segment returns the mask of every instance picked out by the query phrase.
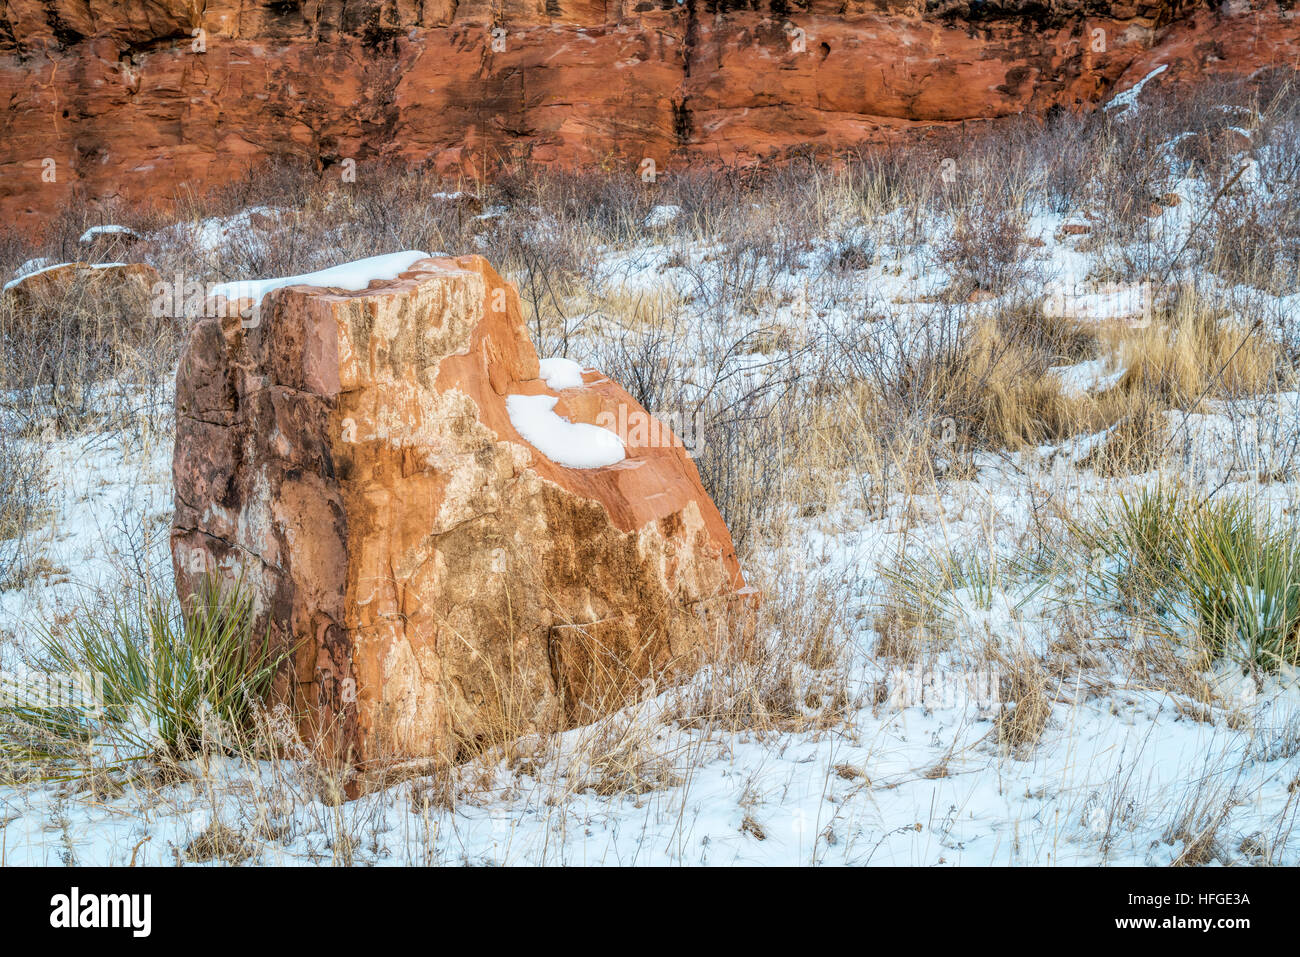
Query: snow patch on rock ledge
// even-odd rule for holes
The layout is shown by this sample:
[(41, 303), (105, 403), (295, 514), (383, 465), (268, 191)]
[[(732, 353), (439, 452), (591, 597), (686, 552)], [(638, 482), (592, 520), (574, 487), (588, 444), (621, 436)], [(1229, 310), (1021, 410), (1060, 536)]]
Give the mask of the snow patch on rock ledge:
[[(70, 262), (50, 263), (47, 259), (31, 260), (21, 266), (14, 278), (4, 284), (3, 291), (7, 291), (18, 286), (26, 280), (45, 273), (68, 266), (77, 266), (81, 268), (100, 270), (122, 268), (128, 264), (121, 262), (97, 263), (80, 263)], [(35, 268), (27, 268), (36, 263), (45, 263)]]
[(1169, 64), (1161, 64), (1154, 69), (1131, 87), (1115, 95), (1105, 107), (1107, 111), (1119, 109), (1121, 113), (1137, 103), (1138, 98), (1146, 84), (1155, 77), (1167, 70)]
[(127, 227), (116, 224), (109, 224), (90, 227), (79, 238), (79, 244), (90, 244), (101, 235), (118, 235), (125, 236), (135, 239), (139, 238), (135, 231)]
[(367, 258), (302, 275), (270, 279), (235, 281), (214, 286), (210, 295), (223, 297), (230, 301), (252, 299), (259, 303), (270, 291), (289, 286), (307, 286), (357, 291), (367, 288), (372, 281), (394, 279), (418, 261), (429, 257), (428, 252), (409, 250), (401, 252)]
[(512, 424), (521, 436), (545, 456), (560, 465), (572, 468), (588, 469), (612, 465), (623, 460), (626, 454), (623, 442), (614, 432), (595, 425), (570, 422), (553, 411), (559, 399), (552, 396), (510, 395), (506, 399), (507, 410)]
[(546, 381), (548, 387), (555, 391), (562, 391), (568, 388), (581, 388), (584, 384), (583, 375), (583, 366), (575, 361), (565, 358), (548, 358), (539, 361), (540, 377)]

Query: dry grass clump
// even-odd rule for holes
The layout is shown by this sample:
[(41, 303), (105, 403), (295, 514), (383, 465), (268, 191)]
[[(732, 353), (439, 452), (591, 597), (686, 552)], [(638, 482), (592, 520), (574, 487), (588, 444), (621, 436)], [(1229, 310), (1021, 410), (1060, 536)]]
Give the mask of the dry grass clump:
[(708, 672), (687, 688), (672, 708), (672, 717), (682, 728), (729, 733), (764, 733), (821, 730), (841, 724), (851, 705), (840, 673), (818, 672), (778, 651), (772, 651), (751, 662), (730, 662)]
[[(1066, 320), (1054, 319), (1024, 309), (976, 324), (934, 362), (916, 371), (930, 380), (923, 389), (908, 388), (935, 398), (934, 417), (954, 420), (958, 434), (979, 446), (1010, 449), (1056, 441), (1078, 434), (1110, 429), (1102, 448), (1084, 463), (1111, 475), (1145, 471), (1158, 465), (1167, 430), (1161, 413), (1171, 409), (1194, 410), (1204, 398), (1234, 398), (1274, 391), (1280, 386), (1286, 365), (1280, 345), (1256, 326), (1245, 327), (1189, 289), (1177, 296), (1165, 320), (1145, 326), (1087, 330)], [(1123, 374), (1116, 386), (1095, 394), (1069, 395), (1049, 369), (1106, 353), (1108, 346)]]
[(1269, 177), (1271, 189), (1234, 192), (1215, 206), (1208, 234), (1206, 257), (1213, 271), (1231, 281), (1242, 282), (1284, 296), (1294, 287), (1297, 277), (1297, 263), (1300, 259), (1300, 217), (1297, 213), (1300, 197), (1295, 185), (1296, 176), (1292, 159), (1287, 168), (1276, 171)]
[(1114, 412), (1096, 396), (1068, 394), (1053, 368), (1092, 358), (1101, 346), (1095, 332), (1073, 321), (1046, 314), (1039, 304), (1027, 301), (1005, 307), (990, 317), (975, 319), (947, 306), (939, 309), (910, 331), (886, 329), (876, 333), (906, 343), (896, 358), (867, 339), (847, 368), (865, 387), (867, 397), (858, 416), (840, 416), (842, 422), (861, 422), (870, 439), (854, 460), (882, 478), (913, 476), (927, 478), (968, 475), (970, 458), (977, 450), (1031, 447), (1106, 427)]
[[(1017, 449), (1058, 442), (1074, 436), (1107, 432), (1079, 465), (1113, 476), (1149, 471), (1162, 463), (1170, 433), (1164, 414), (1171, 410), (1198, 411), (1203, 401), (1269, 394), (1283, 386), (1291, 375), (1285, 351), (1259, 324), (1243, 325), (1217, 304), (1185, 288), (1151, 324), (1083, 326), (1071, 320), (1047, 315), (1037, 306), (1022, 305), (974, 322), (941, 311), (914, 332), (896, 363), (867, 352), (849, 364), (852, 376), (866, 391), (841, 390), (835, 417), (842, 424), (862, 423), (869, 433), (849, 460), (876, 475), (899, 472), (931, 481), (946, 474), (961, 477), (963, 456), (980, 449)], [(1123, 373), (1115, 385), (1091, 393), (1068, 393), (1052, 368), (1108, 356)], [(841, 434), (835, 436), (842, 449), (850, 446)]]
[(1223, 831), (1232, 812), (1241, 802), (1229, 790), (1206, 783), (1191, 788), (1175, 818), (1164, 833), (1165, 843), (1172, 845), (1181, 843), (1182, 847), (1170, 865), (1174, 867), (1205, 866), (1217, 861), (1232, 862)]
[[(10, 390), (10, 409), (28, 431), (50, 425), (59, 432), (134, 423), (138, 411), (145, 411), (144, 418), (157, 424), (184, 332), (175, 319), (155, 315), (148, 281), (83, 269), (65, 281), (28, 281), (0, 297), (0, 345), (7, 359), (0, 371), (0, 389)], [(134, 408), (139, 401), (106, 402), (112, 391), (142, 386), (143, 410)]]
[(876, 652), (907, 664), (932, 657), (934, 653), (950, 646), (962, 632), (971, 612), (989, 612), (1003, 598), (1015, 614), (1063, 571), (1060, 558), (1044, 542), (1007, 553), (990, 538), (975, 542), (963, 541), (950, 547), (932, 548), (901, 547), (891, 563), (880, 569), (886, 586), (881, 612), (874, 623), (878, 636)]
[(1048, 693), (1049, 677), (1041, 662), (1026, 654), (1020, 654), (1009, 660), (998, 684), (1003, 703), (995, 719), (995, 734), (1000, 745), (1014, 755), (1022, 757), (1039, 741), (1051, 717), (1052, 707)]
[(1183, 289), (1176, 298), (1165, 321), (1123, 332), (1116, 346), (1126, 371), (1118, 387), (1131, 395), (1138, 394), (1171, 408), (1191, 409), (1202, 398), (1236, 398), (1277, 389), (1285, 358), (1279, 345), (1256, 324), (1246, 325), (1233, 320), (1189, 289)]
[[(1277, 390), (1289, 374), (1283, 349), (1257, 325), (1247, 327), (1233, 320), (1225, 310), (1188, 289), (1175, 296), (1168, 310), (1149, 325), (1082, 326), (1070, 320), (1046, 315), (1036, 306), (1016, 306), (990, 318), (968, 322), (940, 313), (915, 334), (899, 364), (890, 368), (859, 360), (859, 375), (871, 384), (868, 403), (840, 403), (840, 421), (853, 421), (842, 410), (863, 407), (860, 416), (873, 427), (877, 458), (937, 476), (957, 465), (962, 449), (1019, 449), (1104, 430), (1108, 433), (1081, 464), (1112, 476), (1148, 471), (1161, 463), (1169, 433), (1163, 413), (1176, 408), (1194, 412), (1203, 400), (1264, 394)], [(1051, 369), (1110, 354), (1123, 373), (1116, 385), (1085, 394), (1068, 393)]]
[(639, 795), (680, 786), (683, 779), (676, 769), (670, 755), (665, 755), (643, 737), (633, 740), (620, 741), (616, 746), (599, 749), (589, 766), (589, 776), (582, 787), (602, 796), (629, 794)]
[(20, 585), (37, 559), (27, 554), (26, 548), (29, 534), (40, 521), (47, 504), (49, 486), (47, 457), (42, 443), (22, 438), (11, 413), (0, 410), (0, 590)]
[(1164, 409), (1144, 393), (1138, 393), (1131, 401), (1131, 405), (1109, 429), (1099, 445), (1080, 460), (1080, 466), (1094, 470), (1100, 475), (1112, 477), (1144, 473), (1159, 467), (1164, 459), (1170, 432)]
[(1060, 380), (1049, 373), (1050, 366), (1067, 363), (1071, 357), (1055, 352), (1051, 339), (1036, 341), (1025, 337), (1021, 328), (1008, 329), (1005, 324), (990, 320), (979, 323), (963, 343), (963, 347), (939, 373), (933, 389), (943, 397), (944, 409), (957, 421), (959, 432), (980, 445), (1014, 449), (1027, 444), (1035, 445), (1066, 436), (1090, 425), (1088, 404), (1064, 394)]
[(1203, 411), (1204, 400), (1233, 399), (1270, 393), (1281, 387), (1291, 375), (1283, 348), (1256, 323), (1248, 325), (1238, 321), (1224, 308), (1198, 294), (1193, 287), (1181, 287), (1152, 322), (1134, 325), (1112, 325), (1102, 330), (1100, 338), (1124, 371), (1115, 387), (1093, 398), (1094, 416), (1109, 430), (1098, 446), (1079, 463), (1109, 477), (1152, 471), (1163, 463), (1173, 434), (1166, 413), (1173, 410)]
[(217, 820), (201, 833), (186, 844), (183, 853), (185, 860), (193, 863), (220, 862), (233, 865), (242, 863), (252, 856), (254, 850), (249, 841), (240, 833)]
[(948, 624), (930, 610), (902, 601), (886, 599), (873, 621), (873, 627), (877, 635), (873, 651), (876, 656), (908, 665), (925, 659), (947, 644), (951, 634), (944, 626)]
[(1121, 647), (1125, 674), (1140, 686), (1164, 689), (1176, 696), (1177, 705), (1183, 713), (1201, 720), (1216, 703), (1216, 694), (1204, 675), (1211, 662), (1209, 653), (1188, 653), (1189, 647), (1163, 630), (1155, 631), (1145, 626), (1140, 615), (1131, 627)]
[[(1244, 168), (1247, 183), (1228, 190), (1214, 208), (1206, 233), (1203, 260), (1210, 269), (1232, 282), (1245, 283), (1283, 296), (1295, 287), (1300, 261), (1300, 170), (1294, 145), (1300, 122), (1295, 106), (1295, 78), (1278, 76), (1263, 85), (1256, 96), (1239, 105), (1221, 105), (1219, 114), (1231, 116), (1236, 128), (1220, 138), (1219, 150), (1229, 155), (1211, 174), (1210, 181), (1220, 186)], [(1249, 145), (1241, 143), (1243, 132), (1249, 139)]]
[(409, 791), (409, 808), (412, 814), (422, 815), (441, 810), (455, 810), (458, 802), (458, 789), (459, 777), (456, 766), (440, 762), (430, 773), (423, 776), (422, 780), (412, 785)]
[(763, 588), (764, 599), (754, 624), (755, 632), (747, 654), (729, 657), (714, 664), (679, 690), (670, 701), (669, 718), (683, 728), (736, 733), (826, 729), (842, 722), (851, 707), (845, 677), (853, 626), (843, 586), (815, 577), (785, 573)]

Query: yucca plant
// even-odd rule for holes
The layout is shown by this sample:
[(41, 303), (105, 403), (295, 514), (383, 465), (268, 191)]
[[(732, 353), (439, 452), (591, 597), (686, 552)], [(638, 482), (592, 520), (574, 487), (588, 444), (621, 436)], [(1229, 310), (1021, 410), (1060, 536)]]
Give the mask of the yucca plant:
[(1114, 512), (1099, 512), (1082, 531), (1081, 539), (1092, 552), (1092, 574), (1128, 611), (1149, 616), (1149, 625), (1182, 641), (1195, 634), (1211, 656), (1232, 658), (1249, 667), (1273, 670), (1280, 664), (1300, 662), (1300, 529), (1292, 522), (1278, 524), (1274, 516), (1243, 495), (1197, 501), (1177, 489), (1158, 486), (1131, 498), (1122, 496)]
[(210, 577), (181, 609), (157, 597), (115, 604), (103, 614), (85, 614), (63, 629), (38, 632), (39, 651), (51, 674), (85, 676), (97, 700), (67, 706), (21, 705), (0, 708), (11, 750), (57, 760), (90, 750), (110, 755), (113, 762), (163, 754), (177, 758), (190, 753), (205, 740), (227, 748), (249, 730), (287, 653), (272, 652), (268, 634), (254, 634), (252, 594), (239, 582), (227, 587)]
[(1152, 604), (1162, 607), (1168, 590), (1177, 580), (1186, 543), (1187, 497), (1178, 487), (1161, 484), (1132, 496), (1121, 494), (1114, 510), (1100, 509), (1078, 532), (1089, 553), (1089, 569), (1105, 590), (1113, 592), (1129, 607)]
[(1293, 523), (1273, 527), (1268, 514), (1261, 514), (1245, 500), (1238, 498), (1208, 503), (1194, 514), (1188, 524), (1188, 538), (1178, 579), (1189, 599), (1189, 607), (1177, 614), (1189, 625), (1194, 624), (1213, 655), (1235, 658), (1265, 670), (1300, 662), (1300, 531)]
[(960, 619), (966, 609), (991, 610), (1000, 595), (1006, 595), (1012, 607), (1018, 610), (1045, 588), (1051, 577), (1044, 571), (1054, 559), (1046, 554), (1015, 554), (1004, 557), (978, 546), (965, 546), (951, 549), (926, 552), (919, 556), (902, 555), (893, 567), (883, 569), (882, 575), (893, 587), (894, 593), (911, 611), (912, 616), (919, 621), (941, 618), (951, 621)]
[(960, 563), (944, 552), (927, 552), (920, 555), (900, 554), (894, 566), (882, 568), (882, 575), (889, 584), (896, 604), (896, 609), (903, 617), (909, 628), (916, 628), (950, 624), (952, 618), (959, 614), (961, 606), (953, 592), (969, 584), (977, 585), (971, 590), (978, 605), (982, 600), (979, 587), (980, 578), (976, 572), (975, 582), (968, 582)]

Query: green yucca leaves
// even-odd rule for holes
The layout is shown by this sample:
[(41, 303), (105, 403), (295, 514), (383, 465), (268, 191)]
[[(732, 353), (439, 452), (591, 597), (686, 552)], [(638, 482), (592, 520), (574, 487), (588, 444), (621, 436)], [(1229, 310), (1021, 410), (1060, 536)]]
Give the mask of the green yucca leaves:
[(999, 596), (1005, 596), (1010, 606), (1018, 611), (1047, 587), (1059, 569), (1059, 557), (1042, 550), (1001, 557), (988, 548), (965, 546), (942, 551), (930, 551), (919, 556), (903, 555), (892, 568), (883, 569), (882, 573), (915, 621), (956, 620), (969, 608), (990, 611)]
[(84, 676), (99, 700), (70, 707), (18, 706), (0, 707), (8, 749), (34, 757), (58, 758), (101, 747), (120, 760), (160, 753), (184, 755), (206, 740), (228, 748), (248, 729), (286, 655), (272, 653), (268, 635), (253, 634), (253, 597), (241, 583), (224, 587), (214, 578), (207, 581), (180, 612), (157, 598), (113, 605), (105, 614), (84, 615), (60, 631), (46, 630), (37, 635), (42, 655), (52, 673)]
[(1093, 553), (1092, 576), (1129, 611), (1152, 616), (1151, 624), (1185, 637), (1195, 634), (1210, 654), (1268, 670), (1300, 661), (1300, 528), (1292, 521), (1281, 521), (1267, 509), (1241, 495), (1197, 502), (1178, 490), (1158, 486), (1130, 498), (1122, 496), (1116, 510), (1099, 512), (1084, 531), (1083, 539)]
[(1300, 625), (1300, 533), (1293, 524), (1275, 528), (1239, 500), (1229, 500), (1221, 505), (1213, 504), (1198, 512), (1189, 524), (1191, 534), (1186, 545), (1180, 582), (1186, 591), (1202, 637), (1216, 655), (1240, 656), (1265, 669), (1298, 662), (1297, 629)]

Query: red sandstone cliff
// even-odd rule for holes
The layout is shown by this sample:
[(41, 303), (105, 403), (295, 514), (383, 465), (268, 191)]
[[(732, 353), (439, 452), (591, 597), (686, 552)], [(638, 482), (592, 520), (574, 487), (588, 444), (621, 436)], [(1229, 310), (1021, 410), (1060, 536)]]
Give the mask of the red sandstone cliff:
[(1300, 52), (1300, 20), (1273, 0), (1216, 7), (1176, 0), (910, 0), (504, 0), (119, 0), (0, 0), (0, 215), (33, 224), (80, 188), (91, 198), (168, 198), (185, 182), (201, 188), (225, 181), (269, 155), (291, 153), (328, 165), (349, 158), (431, 159), (441, 170), (481, 171), (508, 157), (635, 170), (647, 156), (662, 170), (701, 157), (742, 162), (806, 145), (834, 148), (882, 138), (901, 128), (999, 117), (1091, 103), (1168, 63), (1162, 82), (1218, 70), (1247, 74), (1264, 65), (1296, 65)]

